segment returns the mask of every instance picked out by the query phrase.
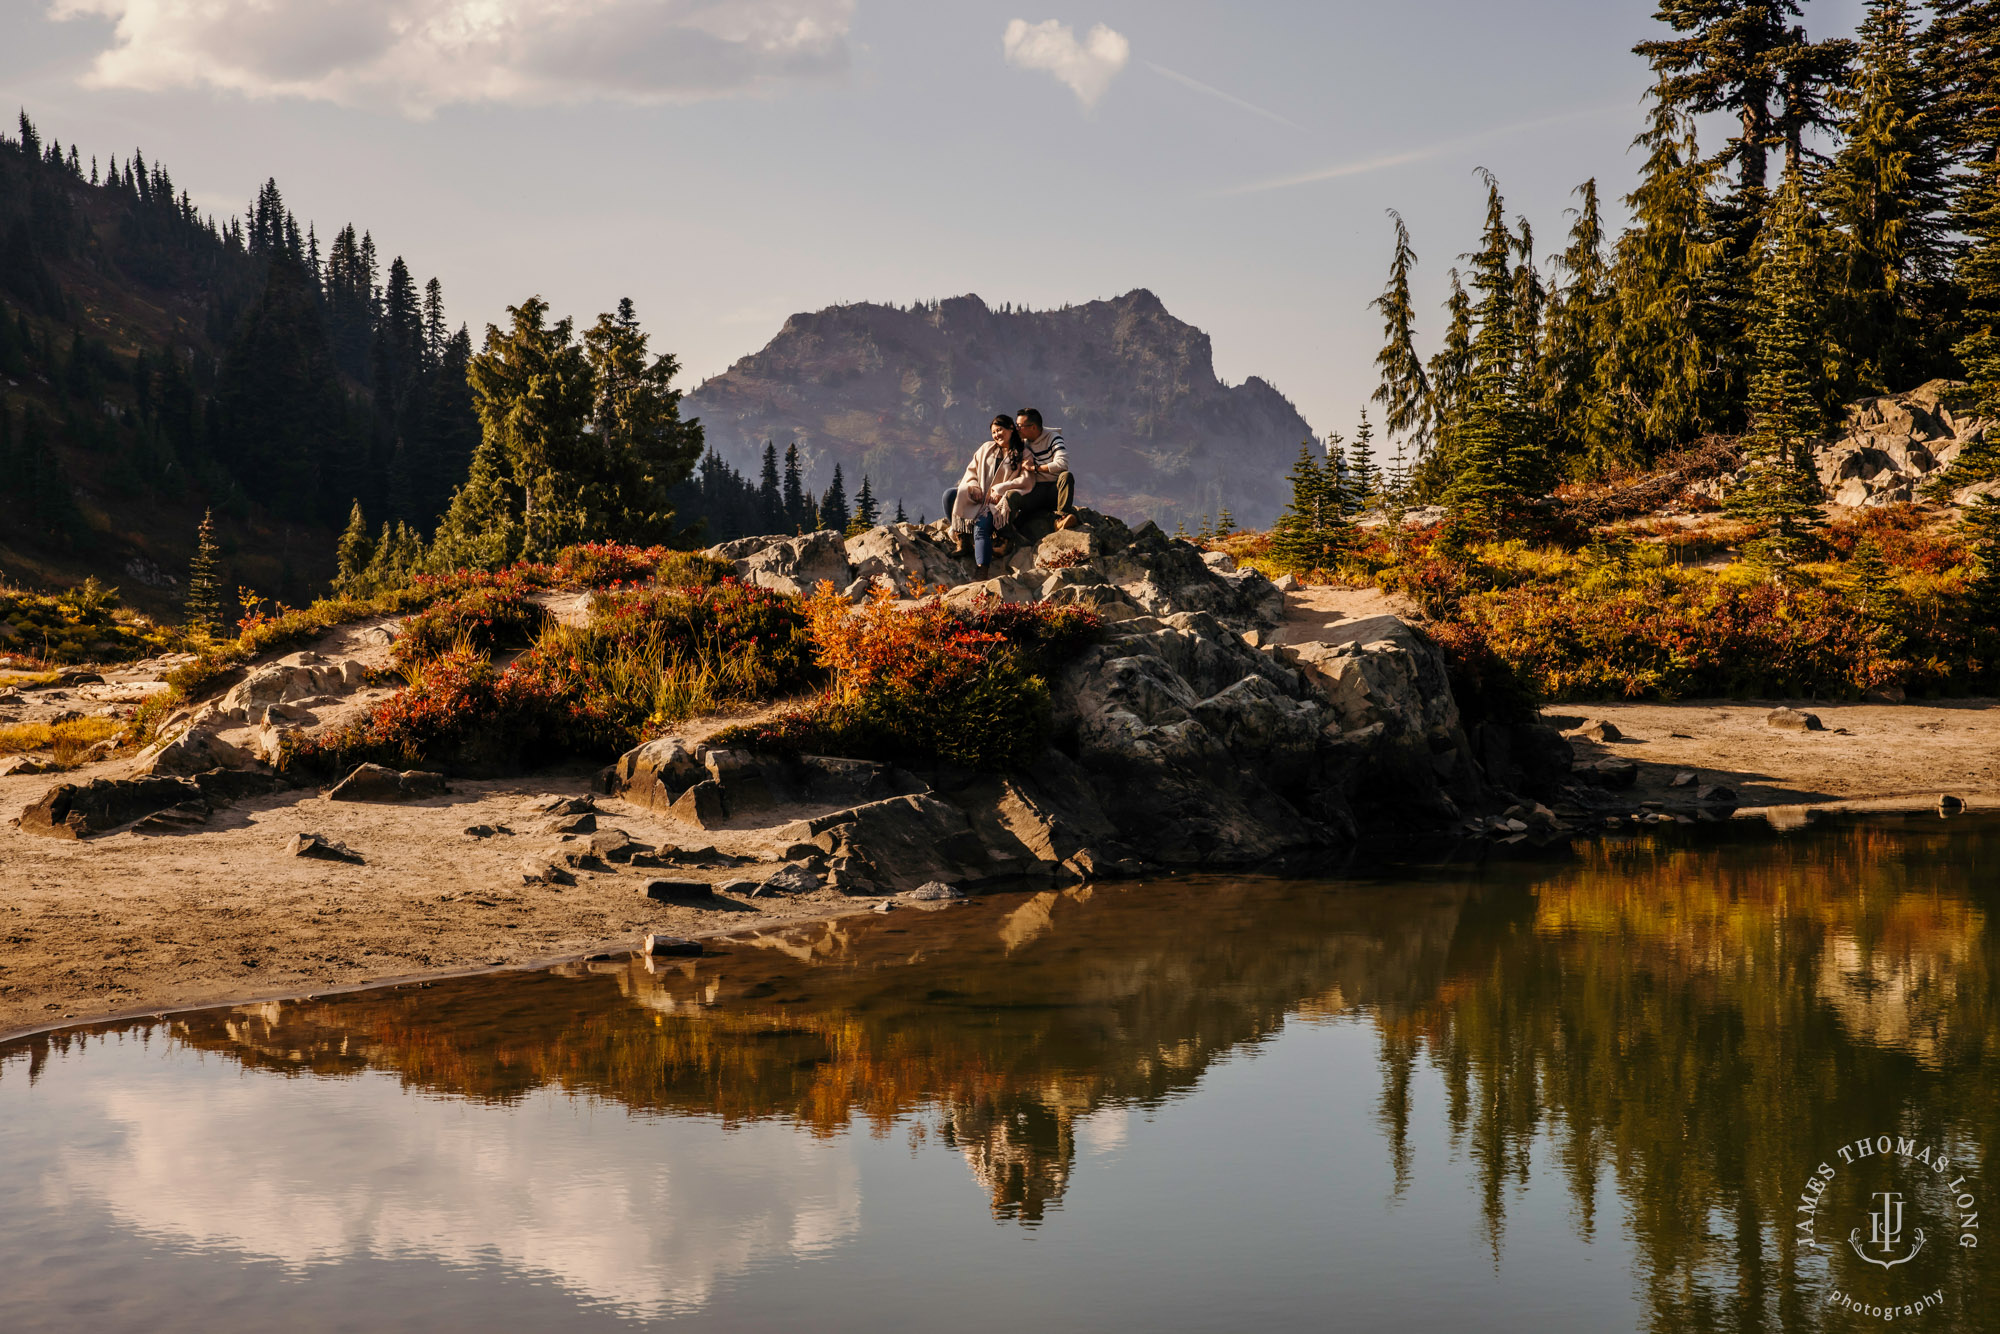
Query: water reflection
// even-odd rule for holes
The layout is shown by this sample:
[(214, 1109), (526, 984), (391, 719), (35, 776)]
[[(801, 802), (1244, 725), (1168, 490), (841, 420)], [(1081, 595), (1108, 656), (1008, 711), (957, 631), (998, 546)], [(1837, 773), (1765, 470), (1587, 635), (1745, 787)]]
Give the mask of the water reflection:
[[(1780, 835), (1735, 828), (1584, 848), (1565, 860), (1344, 884), (1202, 880), (1067, 891), (735, 938), (702, 960), (620, 961), (530, 975), (207, 1012), (170, 1021), (176, 1049), (212, 1053), (199, 1079), (165, 1066), (148, 1086), (44, 1092), (78, 1105), (49, 1189), (100, 1203), (130, 1228), (301, 1265), (353, 1253), (423, 1253), (453, 1263), (491, 1254), (630, 1313), (684, 1310), (708, 1300), (720, 1276), (841, 1247), (863, 1230), (862, 1179), (837, 1146), (849, 1130), (944, 1148), (964, 1162), (989, 1213), (1008, 1228), (1048, 1226), (1072, 1191), (1149, 1132), (1143, 1115), (1196, 1089), (1218, 1064), (1278, 1041), (1289, 1025), (1366, 1025), (1375, 1042), (1376, 1126), (1326, 1125), (1325, 1135), (1385, 1157), (1392, 1202), (1440, 1174), (1470, 1182), (1465, 1202), (1492, 1265), (1511, 1264), (1509, 1226), (1533, 1192), (1562, 1192), (1575, 1235), (1628, 1238), (1640, 1307), (1661, 1331), (1848, 1328), (1824, 1294), (1945, 1290), (1930, 1328), (1980, 1328), (1998, 1293), (1978, 1250), (1940, 1243), (1893, 1275), (1802, 1244), (1794, 1225), (1801, 1188), (1839, 1144), (1886, 1132), (1941, 1146), (1987, 1192), (1986, 1152), (2000, 1123), (1993, 939), (1985, 927), (2000, 825), (1884, 818)], [(41, 1075), (77, 1038), (19, 1047), (0, 1078)], [(457, 1118), (409, 1116), (409, 1094), (449, 1099)], [(662, 1126), (702, 1132), (697, 1151), (662, 1147)], [(295, 1130), (298, 1080), (326, 1114)], [(223, 1077), (244, 1067), (285, 1079)]]

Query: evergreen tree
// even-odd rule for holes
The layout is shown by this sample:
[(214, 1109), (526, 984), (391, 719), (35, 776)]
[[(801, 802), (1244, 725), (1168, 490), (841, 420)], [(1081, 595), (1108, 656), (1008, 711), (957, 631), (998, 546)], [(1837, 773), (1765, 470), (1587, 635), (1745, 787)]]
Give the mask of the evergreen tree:
[(1372, 458), (1373, 427), (1363, 406), (1357, 428), (1354, 446), (1348, 465), (1348, 482), (1346, 488), (1346, 513), (1356, 514), (1372, 509), (1381, 504), (1383, 485), (1381, 471)]
[(1609, 337), (1597, 361), (1585, 435), (1600, 458), (1619, 450), (1632, 462), (1645, 462), (1708, 431), (1728, 427), (1737, 355), (1725, 318), (1719, 313), (1723, 246), (1711, 227), (1708, 194), (1714, 169), (1700, 160), (1691, 123), (1683, 121), (1666, 98), (1656, 94), (1648, 127), (1636, 142), (1649, 150), (1637, 187), (1626, 199), (1635, 222), (1618, 240)]
[(1465, 397), (1471, 374), (1473, 326), (1472, 303), (1462, 283), (1458, 269), (1450, 270), (1450, 294), (1445, 304), (1448, 320), (1443, 344), (1428, 364), (1431, 439), (1427, 449), (1418, 449), (1411, 480), (1417, 492), (1428, 494), (1438, 489), (1450, 474), (1457, 445), (1455, 430), (1463, 415)]
[(191, 560), (184, 604), (186, 632), (198, 638), (207, 639), (219, 635), (222, 628), (221, 588), (218, 566), (218, 550), (214, 540), (212, 511), (206, 511), (198, 528), (196, 550)]
[(338, 540), (336, 550), (337, 566), (336, 589), (343, 593), (353, 593), (357, 588), (357, 581), (370, 564), (375, 553), (375, 544), (370, 535), (359, 499), (353, 502), (348, 523)]
[(896, 504), (894, 520), (895, 524), (901, 524), (909, 522), (900, 496)]
[(1528, 391), (1544, 425), (1554, 452), (1601, 470), (1617, 450), (1592, 429), (1592, 406), (1602, 392), (1597, 377), (1598, 358), (1610, 341), (1615, 304), (1610, 268), (1606, 252), (1596, 181), (1593, 177), (1575, 189), (1581, 203), (1574, 211), (1567, 247), (1555, 261), (1562, 280), (1547, 304), (1539, 356)]
[(852, 518), (846, 493), (841, 465), (836, 462), (831, 483), (819, 503), (817, 517), (817, 527), (844, 534)]
[(1781, 573), (1805, 556), (1813, 530), (1821, 521), (1819, 487), (1810, 465), (1810, 451), (1823, 429), (1818, 351), (1823, 336), (1817, 278), (1817, 223), (1799, 176), (1788, 174), (1781, 188), (1767, 234), (1753, 314), (1753, 359), (1749, 398), (1750, 424), (1745, 440), (1747, 473), (1729, 496), (1729, 510), (1762, 526), (1763, 534), (1747, 551), (1753, 559)]
[(797, 445), (792, 441), (785, 454), (782, 493), (783, 514), (780, 531), (803, 532), (816, 525), (816, 516), (803, 488)]
[(1929, 99), (1916, 58), (1909, 0), (1872, 0), (1862, 29), (1861, 62), (1856, 87), (1840, 99), (1846, 142), (1826, 177), (1823, 192), (1835, 231), (1834, 336), (1841, 360), (1837, 384), (1839, 395), (1894, 392), (1928, 378), (1936, 359), (1924, 342), (1948, 268), (1942, 223), (1947, 165), (1927, 105)]
[(1278, 561), (1296, 570), (1312, 570), (1326, 567), (1345, 546), (1346, 524), (1338, 515), (1337, 487), (1329, 484), (1329, 474), (1335, 467), (1330, 457), (1324, 465), (1316, 456), (1311, 440), (1302, 443), (1300, 454), (1290, 474), (1291, 499), (1271, 531), (1271, 553)]
[(1410, 272), (1417, 262), (1406, 225), (1397, 211), (1388, 211), (1395, 224), (1396, 241), (1388, 284), (1371, 306), (1383, 315), (1385, 344), (1374, 360), (1382, 378), (1371, 400), (1384, 405), (1386, 430), (1393, 436), (1409, 438), (1419, 456), (1429, 446), (1432, 419), (1431, 386), (1415, 346), (1415, 315), (1410, 289)]
[(1478, 530), (1491, 530), (1544, 485), (1545, 460), (1531, 437), (1522, 394), (1522, 355), (1518, 340), (1520, 325), (1516, 311), (1518, 284), (1511, 262), (1520, 245), (1506, 225), (1503, 201), (1496, 181), (1489, 174), (1487, 218), (1480, 249), (1472, 258), (1472, 288), (1479, 296), (1472, 313), (1478, 328), (1470, 347), (1470, 366), (1463, 379), (1448, 432), (1452, 445), (1442, 499), (1460, 521)]
[(879, 504), (873, 494), (868, 476), (864, 473), (861, 487), (855, 499), (853, 518), (845, 529), (845, 536), (854, 536), (872, 529), (879, 523)]
[(686, 480), (701, 449), (698, 426), (678, 420), (678, 393), (670, 384), (677, 365), (669, 356), (650, 357), (628, 303), (606, 316), (579, 343), (568, 318), (549, 324), (547, 304), (536, 296), (508, 310), (513, 322), (505, 333), (489, 325), (484, 350), (470, 360), (469, 377), (482, 432), (467, 481), (453, 497), (432, 555), (440, 564), (487, 564), (524, 555), (538, 557), (583, 540), (661, 541), (671, 535), (668, 489)]
[[(1938, 132), (1960, 169), (1950, 183), (1948, 230), (1965, 238), (1954, 276), (1963, 293), (1964, 308), (1954, 352), (1969, 383), (1969, 407), (1987, 418), (2000, 418), (2000, 0), (1935, 0), (1936, 17), (1925, 36), (1927, 80), (1939, 93), (1935, 110)], [(2000, 475), (2000, 450), (1989, 446), (1978, 461), (1962, 458), (1952, 470), (1954, 484), (1962, 485)]]
[(762, 525), (761, 534), (780, 534), (787, 528), (785, 503), (780, 487), (776, 453), (774, 443), (768, 441), (763, 456), (758, 492)]

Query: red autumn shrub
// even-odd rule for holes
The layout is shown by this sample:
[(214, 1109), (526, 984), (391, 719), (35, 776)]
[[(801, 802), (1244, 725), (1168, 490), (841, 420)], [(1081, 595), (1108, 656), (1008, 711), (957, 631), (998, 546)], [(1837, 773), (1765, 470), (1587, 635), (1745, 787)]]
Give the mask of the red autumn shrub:
[(405, 621), (391, 653), (397, 663), (404, 666), (441, 655), (462, 641), (488, 654), (495, 649), (526, 647), (542, 617), (540, 609), (518, 585), (496, 584), (472, 588), (441, 599)]

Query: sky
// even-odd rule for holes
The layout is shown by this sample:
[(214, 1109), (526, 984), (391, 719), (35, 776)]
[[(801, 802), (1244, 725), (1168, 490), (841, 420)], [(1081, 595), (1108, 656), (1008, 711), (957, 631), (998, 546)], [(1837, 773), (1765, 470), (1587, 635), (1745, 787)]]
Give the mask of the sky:
[[(532, 293), (585, 323), (629, 295), (658, 349), (679, 357), (688, 389), (767, 343), (790, 314), (850, 301), (907, 302), (966, 293), (1041, 309), (1151, 288), (1174, 314), (1210, 333), (1223, 380), (1262, 376), (1290, 397), (1316, 429), (1349, 431), (1373, 389), (1381, 321), (1367, 306), (1383, 286), (1398, 209), (1418, 250), (1419, 339), (1435, 345), (1450, 266), (1476, 243), (1487, 167), (1546, 253), (1561, 249), (1573, 188), (1593, 175), (1612, 210), (1632, 180), (1649, 71), (1629, 47), (1664, 29), (1641, 0), (1449, 0), (1190, 3), (1185, 0), (244, 0), (0, 0), (0, 95), (25, 106), (43, 133), (101, 158), (140, 147), (207, 211), (240, 213), (267, 176), (323, 238), (350, 220), (443, 287), (452, 317), (479, 330)], [(1803, 19), (1815, 37), (1853, 30), (1862, 0), (1813, 0)]]

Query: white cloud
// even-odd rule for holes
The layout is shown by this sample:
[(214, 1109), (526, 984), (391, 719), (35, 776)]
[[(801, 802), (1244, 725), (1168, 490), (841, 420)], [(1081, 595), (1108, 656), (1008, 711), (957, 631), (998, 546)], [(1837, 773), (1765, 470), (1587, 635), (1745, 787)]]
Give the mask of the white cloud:
[(548, 1277), (581, 1297), (649, 1321), (698, 1309), (723, 1282), (776, 1260), (818, 1254), (845, 1244), (860, 1231), (860, 1173), (847, 1146), (775, 1121), (724, 1128), (692, 1118), (650, 1119), (542, 1089), (513, 1106), (413, 1095), (394, 1077), (377, 1073), (314, 1082), (307, 1100), (298, 1084), (214, 1061), (117, 1067), (114, 1078), (80, 1082), (61, 1095), (65, 1132), (59, 1158), (41, 1181), (44, 1200), (65, 1209), (94, 1200), (122, 1227), (169, 1242), (276, 1261), (297, 1272), (358, 1257), (430, 1257), (456, 1267), (498, 1262), (517, 1274)]
[(85, 80), (88, 86), (153, 90), (204, 85), (256, 97), (293, 96), (355, 106), (388, 107), (419, 117), (456, 103), (552, 104), (602, 99), (644, 104), (693, 101), (758, 91), (788, 81), (836, 74), (847, 68), (854, 0), (51, 0), (52, 19), (107, 18), (115, 23), (112, 44), (99, 54)]
[(1018, 18), (1009, 23), (1002, 38), (1007, 61), (1022, 68), (1048, 72), (1073, 90), (1085, 108), (1092, 108), (1130, 58), (1130, 40), (1102, 24), (1093, 26), (1080, 44), (1071, 28), (1053, 19), (1032, 25)]

